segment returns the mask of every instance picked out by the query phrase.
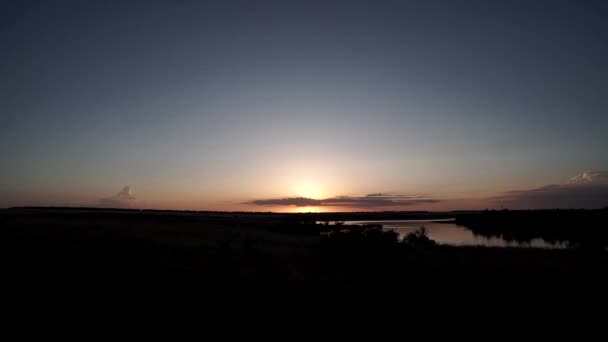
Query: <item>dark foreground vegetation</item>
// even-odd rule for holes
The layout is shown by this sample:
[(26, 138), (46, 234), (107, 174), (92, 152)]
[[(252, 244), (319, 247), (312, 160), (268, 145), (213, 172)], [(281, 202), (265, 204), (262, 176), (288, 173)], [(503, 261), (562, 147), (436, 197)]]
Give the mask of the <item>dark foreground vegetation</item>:
[[(318, 224), (315, 215), (224, 213), (22, 208), (0, 211), (2, 231), (1, 247), (5, 254), (4, 278), (14, 293), (27, 293), (26, 297), (97, 298), (116, 292), (126, 295), (177, 296), (195, 293), (210, 300), (275, 299), (306, 302), (310, 299), (342, 300), (409, 301), (428, 299), (450, 300), (457, 298), (467, 301), (505, 300), (512, 297), (522, 300), (572, 300), (590, 295), (596, 303), (606, 298), (605, 286), (608, 267), (608, 253), (598, 245), (605, 244), (605, 212), (570, 212), (577, 219), (567, 220), (558, 211), (538, 214), (552, 223), (565, 222), (554, 231), (537, 216), (531, 221), (545, 228), (524, 223), (533, 213), (467, 213), (456, 218), (476, 231), (495, 234), (522, 234), (528, 236), (555, 234), (556, 239), (572, 238), (581, 246), (593, 247), (556, 250), (517, 248), (455, 247), (438, 245), (427, 237), (423, 229), (403, 238), (378, 226), (346, 226), (334, 221)], [(592, 231), (588, 224), (592, 222), (597, 225)]]

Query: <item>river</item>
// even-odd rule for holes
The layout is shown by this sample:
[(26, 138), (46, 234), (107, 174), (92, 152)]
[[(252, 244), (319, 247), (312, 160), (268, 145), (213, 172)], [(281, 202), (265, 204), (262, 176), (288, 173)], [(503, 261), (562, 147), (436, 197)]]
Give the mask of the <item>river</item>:
[(476, 235), (470, 230), (465, 227), (453, 223), (450, 218), (445, 220), (389, 220), (367, 221), (345, 221), (344, 224), (350, 225), (378, 224), (383, 226), (383, 229), (396, 231), (400, 236), (404, 236), (422, 226), (426, 228), (428, 236), (437, 243), (456, 246), (475, 246), (498, 247), (525, 247), (548, 248), (567, 248), (567, 243), (554, 243), (548, 242), (542, 239), (535, 239), (526, 242), (508, 241), (501, 237), (488, 237), (480, 235)]

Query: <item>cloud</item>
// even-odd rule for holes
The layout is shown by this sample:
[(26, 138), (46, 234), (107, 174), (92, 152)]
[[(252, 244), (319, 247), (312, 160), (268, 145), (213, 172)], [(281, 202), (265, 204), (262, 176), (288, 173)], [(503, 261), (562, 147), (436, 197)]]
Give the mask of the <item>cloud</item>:
[(322, 205), (322, 200), (317, 200), (309, 198), (301, 197), (295, 197), (293, 198), (267, 199), (256, 200), (249, 202), (244, 203), (246, 204), (265, 205), (274, 206), (278, 206), (282, 205), (287, 206), (317, 206)]
[(608, 171), (586, 171), (570, 179), (566, 184), (596, 184), (594, 185), (601, 184), (608, 185)]
[(536, 209), (549, 208), (600, 208), (608, 206), (608, 171), (586, 171), (572, 178), (564, 184), (553, 184), (534, 189), (510, 191), (500, 196), (490, 199), (496, 204), (502, 207), (515, 209), (526, 208)]
[(316, 199), (301, 197), (286, 198), (264, 199), (256, 200), (244, 203), (265, 206), (295, 206), (299, 207), (314, 206), (347, 207), (364, 209), (367, 208), (392, 208), (410, 206), (420, 204), (429, 204), (441, 202), (440, 200), (426, 197), (419, 195), (391, 195), (379, 193), (375, 193), (366, 195), (362, 197), (340, 196), (323, 199)]
[(123, 189), (113, 196), (108, 198), (103, 198), (99, 200), (99, 205), (103, 207), (114, 208), (132, 208), (137, 198), (133, 195), (131, 186), (126, 185)]
[(385, 196), (384, 194), (380, 193), (372, 193), (374, 194), (369, 194), (364, 197), (380, 197)]

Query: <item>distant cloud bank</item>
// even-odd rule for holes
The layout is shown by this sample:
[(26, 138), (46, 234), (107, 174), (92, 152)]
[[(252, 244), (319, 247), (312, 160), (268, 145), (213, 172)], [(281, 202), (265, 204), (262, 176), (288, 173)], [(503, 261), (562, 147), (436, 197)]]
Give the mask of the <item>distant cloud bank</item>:
[(397, 210), (412, 206), (441, 203), (441, 210), (455, 210), (485, 207), (497, 208), (520, 209), (584, 208), (588, 209), (608, 207), (608, 171), (586, 171), (561, 184), (553, 184), (531, 189), (509, 191), (493, 197), (472, 199), (462, 198), (437, 198), (420, 195), (399, 195), (379, 193), (374, 193), (359, 197), (347, 196), (338, 196), (322, 199), (317, 199), (302, 197), (295, 197), (260, 199), (247, 202), (243, 204), (262, 206), (325, 207), (337, 207), (367, 210)]
[(532, 189), (511, 191), (490, 199), (497, 205), (507, 208), (519, 209), (552, 208), (600, 208), (608, 206), (608, 171), (586, 171), (572, 178), (564, 184), (554, 184)]
[(374, 193), (362, 197), (340, 196), (323, 199), (315, 199), (303, 197), (263, 199), (256, 200), (244, 203), (262, 206), (295, 206), (299, 207), (316, 206), (346, 207), (363, 209), (370, 208), (393, 208), (409, 206), (420, 204), (429, 204), (441, 202), (439, 199), (429, 198), (423, 196), (413, 195), (393, 195), (378, 193)]

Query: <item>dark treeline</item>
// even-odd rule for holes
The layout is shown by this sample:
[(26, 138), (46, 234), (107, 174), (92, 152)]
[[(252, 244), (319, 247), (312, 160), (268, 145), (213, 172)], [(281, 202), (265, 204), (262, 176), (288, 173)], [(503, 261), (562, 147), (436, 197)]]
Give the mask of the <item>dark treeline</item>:
[(608, 247), (608, 208), (599, 210), (526, 210), (512, 211), (508, 210), (494, 211), (485, 211), (473, 214), (457, 215), (455, 222), (469, 229), (475, 234), (490, 237), (501, 237), (508, 241), (528, 242), (533, 239), (540, 238), (550, 242), (566, 242), (572, 247), (590, 249), (598, 248), (602, 249)]
[(468, 213), (477, 213), (476, 211), (464, 212), (450, 212), (398, 211), (383, 211), (381, 212), (342, 212), (312, 213), (290, 214), (301, 218), (303, 220), (323, 222), (330, 221), (356, 221), (395, 220), (429, 220), (455, 218), (456, 217)]
[(33, 212), (38, 213), (42, 212), (59, 214), (64, 213), (84, 213), (88, 214), (95, 213), (101, 213), (105, 214), (114, 213), (122, 214), (127, 213), (133, 214), (166, 215), (201, 216), (210, 217), (210, 216), (233, 217), (250, 217), (279, 218), (283, 219), (288, 217), (293, 221), (305, 221), (309, 222), (322, 221), (374, 220), (392, 220), (405, 219), (417, 220), (453, 218), (459, 215), (480, 212), (478, 211), (427, 212), (425, 211), (410, 211), (350, 212), (301, 213), (254, 212), (240, 211), (229, 212), (223, 211), (170, 210), (144, 209), (103, 208), (89, 207), (15, 207), (7, 209), (10, 211), (25, 213)]

